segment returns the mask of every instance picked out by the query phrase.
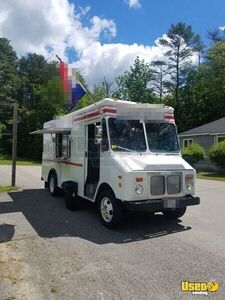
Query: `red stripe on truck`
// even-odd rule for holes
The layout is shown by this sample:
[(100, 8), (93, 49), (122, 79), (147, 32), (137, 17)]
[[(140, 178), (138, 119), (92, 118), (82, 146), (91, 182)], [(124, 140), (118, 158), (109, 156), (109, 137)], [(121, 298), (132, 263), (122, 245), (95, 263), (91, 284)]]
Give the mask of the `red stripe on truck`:
[[(95, 111), (93, 112), (89, 112), (80, 116), (75, 117), (73, 118), (73, 122), (76, 122), (85, 121), (91, 118), (94, 118), (101, 117), (101, 113), (99, 111)], [(117, 110), (116, 108), (102, 108), (101, 111), (104, 114), (116, 114)]]
[(50, 162), (61, 163), (63, 164), (75, 166), (82, 167), (83, 165), (84, 164), (70, 161), (56, 160), (55, 160), (46, 159), (42, 161)]

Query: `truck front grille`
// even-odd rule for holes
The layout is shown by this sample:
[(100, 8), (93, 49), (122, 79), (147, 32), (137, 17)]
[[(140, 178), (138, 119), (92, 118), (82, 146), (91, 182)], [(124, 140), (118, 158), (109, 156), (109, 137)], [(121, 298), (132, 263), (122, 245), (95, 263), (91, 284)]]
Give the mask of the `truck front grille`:
[(161, 195), (165, 193), (165, 180), (164, 176), (152, 176), (151, 179), (151, 194), (154, 195)]
[(155, 176), (151, 176), (150, 183), (150, 191), (152, 195), (162, 195), (166, 193), (169, 194), (177, 194), (181, 192), (181, 175), (179, 174), (173, 174), (175, 175), (161, 176), (159, 175)]
[(181, 179), (179, 175), (169, 175), (167, 178), (167, 193), (170, 194), (177, 194), (181, 192), (181, 182), (180, 178)]

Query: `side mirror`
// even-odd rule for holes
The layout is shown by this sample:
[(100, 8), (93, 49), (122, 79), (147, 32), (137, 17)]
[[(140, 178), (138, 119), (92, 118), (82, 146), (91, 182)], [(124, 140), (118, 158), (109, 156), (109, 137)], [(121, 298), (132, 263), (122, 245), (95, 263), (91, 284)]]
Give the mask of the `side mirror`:
[(102, 127), (103, 126), (97, 125), (96, 124), (94, 132), (95, 136), (95, 138), (100, 139), (102, 138)]

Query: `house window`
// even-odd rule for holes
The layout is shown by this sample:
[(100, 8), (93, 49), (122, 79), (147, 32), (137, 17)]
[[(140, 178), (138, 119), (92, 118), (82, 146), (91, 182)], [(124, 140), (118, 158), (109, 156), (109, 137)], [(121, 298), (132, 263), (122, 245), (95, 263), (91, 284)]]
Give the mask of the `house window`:
[(221, 142), (225, 140), (225, 135), (221, 136), (218, 136), (217, 139), (217, 143)]
[(70, 134), (66, 133), (58, 133), (60, 134), (56, 134), (56, 158), (62, 158), (66, 159), (70, 158), (71, 154), (71, 147)]
[(183, 148), (188, 147), (192, 144), (193, 144), (193, 139), (184, 139), (183, 142)]

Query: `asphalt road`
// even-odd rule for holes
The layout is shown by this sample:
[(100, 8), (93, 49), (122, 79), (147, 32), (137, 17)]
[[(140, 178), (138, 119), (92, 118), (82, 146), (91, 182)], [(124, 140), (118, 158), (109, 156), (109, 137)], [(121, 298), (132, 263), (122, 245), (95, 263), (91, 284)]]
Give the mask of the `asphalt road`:
[[(40, 300), (51, 299), (151, 299), (155, 300), (196, 299), (225, 299), (225, 183), (221, 182), (201, 180), (197, 180), (197, 193), (201, 198), (201, 205), (188, 208), (186, 215), (179, 221), (166, 221), (162, 215), (158, 214), (153, 217), (147, 214), (127, 214), (122, 227), (116, 231), (110, 231), (104, 228), (99, 222), (93, 205), (86, 204), (83, 210), (76, 212), (71, 212), (65, 209), (63, 198), (51, 198), (43, 188), (43, 184), (40, 180), (40, 167), (19, 167), (18, 172), (19, 177), (18, 182), (24, 189), (18, 192), (0, 195), (0, 299), (36, 299)], [(211, 293), (207, 296), (181, 292), (181, 280), (206, 282), (216, 281), (221, 285), (217, 293)], [(8, 175), (5, 167), (0, 166), (0, 186)]]

